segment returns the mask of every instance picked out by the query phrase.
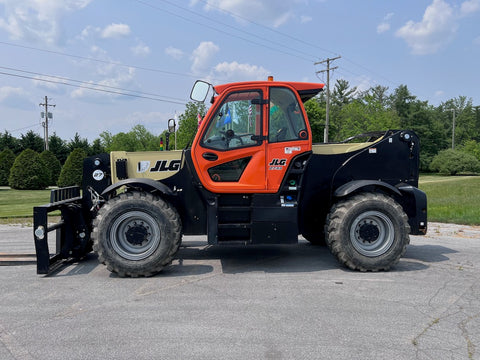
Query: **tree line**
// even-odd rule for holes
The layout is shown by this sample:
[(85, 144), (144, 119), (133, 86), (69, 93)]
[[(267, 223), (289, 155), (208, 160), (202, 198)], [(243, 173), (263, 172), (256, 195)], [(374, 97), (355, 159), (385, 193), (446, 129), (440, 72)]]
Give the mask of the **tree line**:
[[(444, 174), (475, 173), (480, 171), (480, 106), (473, 106), (472, 99), (462, 96), (448, 100), (436, 106), (431, 105), (426, 101), (422, 101), (412, 94), (406, 85), (400, 85), (390, 93), (388, 87), (378, 85), (365, 91), (360, 91), (355, 87), (351, 87), (346, 80), (338, 79), (331, 91), (330, 108), (329, 141), (340, 141), (354, 135), (371, 131), (393, 129), (407, 129), (414, 130), (420, 138), (421, 151), (420, 156), (420, 169), (425, 172), (432, 171)], [(322, 142), (325, 123), (326, 105), (326, 95), (323, 91), (319, 96), (308, 101), (305, 105), (314, 137), (314, 141)], [(455, 127), (453, 127), (453, 116), (455, 116)]]
[[(406, 85), (400, 85), (390, 93), (388, 87), (378, 85), (365, 91), (360, 91), (346, 80), (338, 79), (331, 90), (330, 105), (329, 142), (338, 142), (355, 135), (372, 131), (395, 129), (413, 129), (419, 136), (421, 143), (420, 167), (423, 172), (433, 171), (444, 174), (475, 173), (480, 172), (480, 106), (473, 106), (472, 99), (462, 96), (448, 100), (437, 106), (430, 105), (427, 101), (422, 101), (412, 94)], [(30, 131), (16, 138), (6, 131), (0, 135), (0, 172), (0, 186), (10, 185), (15, 188), (44, 188), (50, 185), (68, 186), (80, 183), (83, 157), (116, 150), (133, 151), (154, 151), (167, 148), (167, 141), (170, 149), (174, 149), (175, 135), (177, 149), (183, 149), (192, 143), (198, 124), (198, 115), (203, 117), (207, 110), (204, 104), (189, 102), (186, 106), (185, 112), (179, 116), (176, 133), (168, 134), (166, 129), (162, 134), (153, 134), (142, 125), (134, 125), (130, 131), (113, 134), (107, 131), (102, 133), (91, 143), (77, 133), (72, 140), (63, 140), (54, 133), (49, 139), (49, 151), (44, 151), (44, 141), (36, 132)], [(322, 92), (316, 97), (306, 102), (305, 107), (312, 130), (314, 142), (323, 142), (326, 113), (326, 93)], [(453, 117), (455, 117), (455, 127), (453, 127)]]

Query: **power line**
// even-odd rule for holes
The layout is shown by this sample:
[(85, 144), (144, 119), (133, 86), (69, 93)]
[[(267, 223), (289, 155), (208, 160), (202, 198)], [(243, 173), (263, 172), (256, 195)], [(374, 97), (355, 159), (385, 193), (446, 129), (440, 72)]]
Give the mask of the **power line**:
[(159, 69), (144, 67), (117, 62), (99, 59), (97, 58), (82, 56), (74, 54), (70, 54), (58, 51), (44, 49), (28, 46), (16, 44), (0, 41), (0, 44), (3, 45), (14, 47), (41, 52), (73, 58), (95, 62), (112, 65), (131, 68), (146, 71), (166, 74), (167, 75), (173, 75), (177, 76), (188, 77), (196, 79), (198, 77), (192, 74), (172, 72)]
[[(124, 92), (141, 94), (142, 95), (152, 96), (161, 98), (174, 100), (179, 101), (184, 101), (184, 99), (176, 98), (157, 94), (128, 89), (117, 87), (86, 81), (77, 80), (69, 78), (57, 76), (55, 75), (51, 75), (24, 70), (13, 68), (0, 66), (0, 70), (1, 69), (23, 73), (51, 78), (83, 84), (90, 85), (98, 86), (99, 87), (117, 90)], [(44, 79), (38, 78), (34, 79), (38, 81), (42, 81)]]
[(206, 5), (219, 10), (232, 16), (250, 23), (275, 33), (311, 47), (334, 55), (338, 55), (338, 53), (321, 47), (286, 33), (277, 30), (265, 25), (263, 25), (245, 17), (227, 10), (223, 9), (218, 6), (211, 4), (205, 0), (198, 0), (198, 1), (205, 3)]
[(51, 83), (80, 88), (108, 93), (113, 94), (126, 96), (145, 99), (176, 104), (185, 105), (185, 102), (175, 101), (162, 99), (146, 96), (139, 95), (111, 90), (102, 89), (89, 86), (77, 85), (59, 81), (43, 79), (39, 79), (35, 77), (28, 76), (3, 72), (0, 72), (0, 75), (4, 75), (9, 76), (21, 78), (46, 82)]
[(39, 124), (37, 123), (35, 124), (26, 126), (21, 128), (10, 130), (11, 131), (5, 130), (11, 133), (17, 132), (23, 130), (30, 128), (38, 127), (42, 125)]
[[(238, 14), (224, 9), (220, 7), (210, 3), (206, 0), (197, 0), (207, 5), (217, 9), (234, 17), (250, 23), (267, 30), (303, 44), (322, 51), (328, 53), (338, 56), (339, 53), (322, 47), (291, 35), (261, 24)], [(352, 60), (347, 57), (343, 56), (342, 58), (348, 62), (381, 78), (394, 85), (397, 85), (397, 83), (374, 71)], [(354, 75), (361, 76), (350, 71), (348, 71)], [(345, 67), (343, 71), (347, 71)]]
[[(176, 13), (141, 0), (131, 0), (138, 3), (166, 13), (184, 20), (210, 29), (215, 31), (262, 47), (307, 61), (311, 62), (313, 59), (308, 59), (299, 55), (278, 49), (268, 45), (255, 41), (250, 38), (247, 38), (227, 32), (216, 27), (202, 23)], [(279, 43), (272, 42), (270, 39), (266, 39), (256, 34), (250, 33), (223, 22), (220, 22), (216, 20), (215, 23), (220, 24), (225, 27), (230, 28), (258, 39), (262, 39), (268, 43), (273, 43), (294, 51), (301, 54), (302, 52)], [(193, 14), (197, 17), (200, 17), (212, 21), (211, 17), (208, 17), (165, 0), (163, 1), (173, 6)], [(304, 53), (305, 54), (314, 57), (316, 56)]]

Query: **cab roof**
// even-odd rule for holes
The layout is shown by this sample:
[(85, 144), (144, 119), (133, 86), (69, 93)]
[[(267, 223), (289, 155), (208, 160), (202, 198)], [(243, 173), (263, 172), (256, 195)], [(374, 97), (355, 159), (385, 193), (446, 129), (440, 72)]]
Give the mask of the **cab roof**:
[(252, 88), (257, 87), (263, 87), (268, 86), (268, 87), (291, 86), (296, 90), (300, 97), (303, 102), (308, 100), (316, 95), (323, 90), (325, 85), (321, 83), (294, 82), (275, 81), (251, 81), (247, 82), (242, 82), (230, 83), (219, 85), (213, 87), (214, 91), (219, 95), (230, 88), (235, 87), (247, 87)]

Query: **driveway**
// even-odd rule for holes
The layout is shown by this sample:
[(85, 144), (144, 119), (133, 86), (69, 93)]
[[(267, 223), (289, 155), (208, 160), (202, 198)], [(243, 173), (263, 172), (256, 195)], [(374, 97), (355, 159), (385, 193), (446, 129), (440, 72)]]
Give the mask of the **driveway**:
[[(304, 240), (294, 246), (220, 247), (207, 246), (204, 237), (185, 237), (178, 259), (163, 273), (151, 278), (129, 279), (119, 278), (107, 271), (92, 253), (85, 262), (69, 264), (50, 276), (37, 276), (34, 262), (26, 260), (19, 265), (0, 266), (0, 359), (11, 359), (309, 359), (480, 359), (480, 227), (474, 227), (431, 223), (426, 237), (412, 236), (406, 254), (391, 272), (363, 273), (350, 271), (340, 266), (326, 248), (312, 246)], [(32, 228), (1, 225), (0, 230), (0, 252), (33, 253)]]

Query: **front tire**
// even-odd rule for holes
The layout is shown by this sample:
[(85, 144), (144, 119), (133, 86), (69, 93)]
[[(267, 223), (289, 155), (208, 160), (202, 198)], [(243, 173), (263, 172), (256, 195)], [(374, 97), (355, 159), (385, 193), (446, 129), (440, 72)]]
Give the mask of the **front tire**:
[(159, 272), (172, 261), (181, 243), (181, 226), (179, 216), (175, 209), (162, 199), (149, 193), (133, 192), (127, 192), (111, 199), (100, 209), (94, 221), (92, 234), (94, 251), (98, 254), (99, 260), (106, 265), (108, 269), (122, 277), (150, 276)]
[(372, 193), (362, 193), (345, 200), (341, 201), (334, 206), (327, 218), (326, 227), (327, 234), (326, 241), (331, 251), (341, 263), (353, 270), (368, 271), (388, 270), (397, 263), (406, 250), (406, 247), (409, 243), (409, 235), (410, 229), (407, 217), (401, 206), (390, 197), (382, 194)]

